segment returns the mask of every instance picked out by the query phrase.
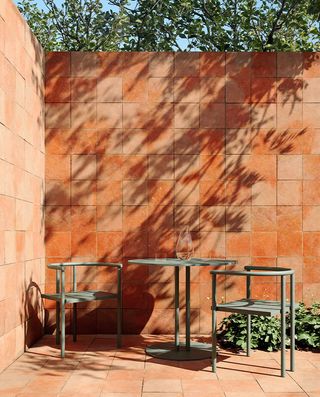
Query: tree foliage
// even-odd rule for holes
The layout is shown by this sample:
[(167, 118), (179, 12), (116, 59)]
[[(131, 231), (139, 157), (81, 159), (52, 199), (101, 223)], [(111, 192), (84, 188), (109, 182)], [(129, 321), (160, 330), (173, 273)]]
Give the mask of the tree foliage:
[(19, 7), (46, 50), (85, 50), (89, 51), (108, 50), (147, 51), (197, 50), (206, 51), (315, 51), (320, 50), (320, 0), (107, 0), (64, 0), (61, 6), (57, 6), (57, 0), (43, 0), (46, 6), (45, 10), (39, 9), (34, 0), (20, 0)]
[(46, 9), (39, 8), (34, 0), (19, 0), (18, 7), (43, 46), (46, 50), (57, 51), (61, 50), (68, 51), (106, 51), (119, 50), (122, 40), (121, 35), (123, 30), (122, 26), (127, 18), (123, 11), (123, 6), (127, 1), (119, 1), (116, 11), (110, 8), (104, 9), (102, 0), (64, 0), (59, 7), (57, 0), (43, 0)]

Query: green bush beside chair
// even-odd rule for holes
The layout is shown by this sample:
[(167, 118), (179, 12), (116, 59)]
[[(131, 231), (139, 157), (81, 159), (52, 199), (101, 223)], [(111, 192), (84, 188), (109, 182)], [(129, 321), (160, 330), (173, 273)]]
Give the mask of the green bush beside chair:
[[(113, 299), (117, 300), (117, 347), (121, 347), (122, 317), (122, 264), (118, 263), (98, 262), (68, 262), (66, 263), (53, 263), (48, 265), (48, 268), (56, 270), (56, 293), (52, 294), (41, 294), (42, 298), (56, 301), (56, 343), (61, 345), (61, 357), (65, 357), (65, 305), (69, 303), (73, 304), (72, 326), (73, 336), (73, 341), (76, 341), (77, 337), (77, 303)], [(100, 267), (102, 266), (115, 269), (117, 272), (117, 293), (94, 290), (81, 291), (77, 291), (76, 269), (81, 266), (92, 267), (96, 266)], [(65, 271), (67, 267), (72, 267), (72, 292), (65, 292)]]
[[(287, 312), (290, 312), (291, 331), (290, 334), (290, 370), (294, 372), (295, 334), (295, 311), (298, 306), (295, 302), (295, 286), (294, 271), (288, 268), (272, 267), (250, 266), (245, 266), (243, 271), (215, 270), (211, 271), (212, 277), (212, 371), (216, 373), (216, 356), (217, 332), (216, 315), (217, 311), (236, 313), (247, 315), (247, 355), (250, 356), (251, 319), (251, 315), (266, 316), (280, 315), (281, 319), (281, 376), (285, 377), (285, 349), (286, 329), (285, 316)], [(230, 302), (219, 304), (216, 301), (216, 279), (217, 275), (246, 276), (246, 298)], [(264, 276), (276, 276), (281, 278), (281, 297), (280, 301), (266, 300), (257, 300), (251, 298), (251, 277), (262, 277)], [(286, 303), (286, 283), (285, 277), (290, 276), (290, 302)]]

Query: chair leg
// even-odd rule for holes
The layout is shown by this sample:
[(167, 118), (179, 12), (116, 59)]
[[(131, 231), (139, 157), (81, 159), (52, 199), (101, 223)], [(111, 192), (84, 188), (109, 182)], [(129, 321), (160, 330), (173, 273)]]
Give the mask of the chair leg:
[(60, 324), (60, 303), (58, 302), (56, 302), (56, 344), (59, 345), (60, 343), (60, 331), (61, 333)]
[(286, 370), (285, 353), (286, 330), (285, 307), (285, 281), (284, 276), (281, 276), (281, 377), (285, 377)]
[(120, 348), (121, 346), (122, 323), (122, 269), (120, 268), (118, 269), (117, 280), (117, 348)]
[(63, 300), (61, 303), (61, 357), (64, 358), (65, 356), (65, 303)]
[(73, 305), (72, 326), (73, 334), (73, 342), (76, 342), (77, 338), (77, 305), (75, 302)]
[(290, 311), (291, 309), (290, 318), (291, 324), (290, 330), (291, 328), (290, 339), (290, 370), (293, 372), (295, 369), (295, 282), (294, 273), (291, 277), (291, 281), (290, 302)]
[(217, 347), (217, 343), (216, 326), (217, 328), (216, 321), (216, 310), (214, 309), (212, 309), (212, 372), (216, 372), (217, 360), (217, 356), (216, 351)]
[(251, 315), (247, 315), (247, 356), (250, 357), (251, 353)]
[(117, 311), (117, 348), (120, 348), (122, 344), (121, 342), (122, 326), (122, 310), (121, 305), (118, 304)]

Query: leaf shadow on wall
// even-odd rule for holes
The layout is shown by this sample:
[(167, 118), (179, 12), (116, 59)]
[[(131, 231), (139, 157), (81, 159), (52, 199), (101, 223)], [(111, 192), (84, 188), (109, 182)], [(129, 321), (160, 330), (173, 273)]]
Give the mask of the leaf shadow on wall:
[[(71, 93), (53, 115), (47, 112), (47, 150), (52, 156), (52, 162), (61, 161), (61, 177), (56, 169), (53, 177), (47, 174), (46, 197), (46, 244), (48, 261), (77, 260), (120, 261), (124, 263), (123, 305), (124, 333), (150, 332), (173, 332), (174, 319), (173, 280), (173, 269), (129, 265), (126, 260), (138, 257), (175, 256), (174, 248), (178, 230), (184, 225), (190, 225), (195, 247), (195, 255), (205, 257), (225, 257), (228, 252), (228, 244), (225, 240), (225, 232), (237, 233), (249, 231), (247, 207), (253, 205), (276, 205), (276, 154), (302, 153), (307, 144), (309, 131), (303, 126), (298, 109), (301, 105), (302, 69), (311, 67), (313, 60), (312, 55), (299, 65), (292, 78), (261, 77), (253, 76), (253, 54), (227, 54), (223, 84), (213, 93), (204, 91), (199, 77), (181, 77), (172, 69), (168, 77), (160, 78), (155, 82), (147, 78), (153, 55), (145, 53), (131, 54), (85, 54), (73, 72), (89, 78), (72, 77), (72, 53), (71, 58), (71, 70), (65, 70), (70, 54), (63, 55), (63, 62), (50, 63), (49, 98), (61, 82), (50, 78), (63, 70), (71, 88)], [(199, 269), (192, 270), (191, 286), (194, 290), (191, 316), (192, 332), (199, 332), (200, 310), (209, 318), (211, 300), (205, 299), (208, 293), (209, 268)], [(115, 311), (99, 305), (79, 309), (80, 332), (115, 332)], [(107, 274), (99, 275), (89, 268), (82, 276), (80, 283), (81, 289), (95, 286), (114, 287), (116, 280)], [(234, 284), (239, 282), (229, 278), (219, 283), (219, 295), (222, 299), (242, 293), (243, 289)], [(93, 85), (89, 102), (80, 102), (82, 91), (88, 100), (88, 85), (97, 77), (108, 80), (99, 86)], [(185, 53), (186, 65), (199, 58), (199, 54)], [(233, 256), (246, 259), (251, 256), (249, 251)], [(117, 96), (119, 77), (122, 81), (121, 96)], [(213, 91), (217, 81), (207, 79)], [(61, 129), (61, 121), (69, 118), (70, 122)], [(76, 90), (78, 103), (74, 104), (72, 95)], [(210, 331), (208, 321), (201, 331)], [(150, 84), (159, 84), (154, 93)], [(277, 120), (277, 105), (282, 108)], [(46, 287), (51, 290), (54, 285), (48, 282)], [(174, 54), (165, 54), (172, 61)], [(182, 313), (184, 303), (182, 294)]]

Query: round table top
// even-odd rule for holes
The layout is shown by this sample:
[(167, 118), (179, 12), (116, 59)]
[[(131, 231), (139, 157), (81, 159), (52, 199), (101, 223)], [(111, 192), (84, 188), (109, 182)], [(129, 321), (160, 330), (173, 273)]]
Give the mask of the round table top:
[(182, 266), (180, 267), (189, 266), (212, 266), (229, 265), (233, 265), (237, 263), (237, 260), (221, 259), (216, 259), (196, 258), (192, 258), (189, 260), (182, 260), (175, 258), (148, 258), (144, 259), (133, 259), (128, 261), (128, 263), (133, 264), (149, 265), (166, 266)]

